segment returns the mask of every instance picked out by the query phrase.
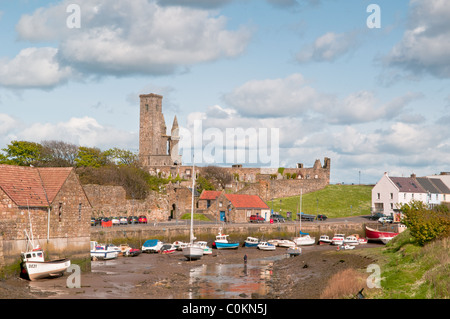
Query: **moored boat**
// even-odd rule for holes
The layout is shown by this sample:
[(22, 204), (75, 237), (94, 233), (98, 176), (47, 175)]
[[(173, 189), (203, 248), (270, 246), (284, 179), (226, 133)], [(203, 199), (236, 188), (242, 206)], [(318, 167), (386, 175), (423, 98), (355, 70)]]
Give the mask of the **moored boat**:
[(281, 240), (278, 244), (279, 247), (287, 248), (291, 248), (296, 246), (296, 245), (293, 241), (289, 240)]
[(66, 271), (71, 264), (70, 260), (66, 258), (62, 259), (46, 261), (44, 259), (44, 253), (42, 249), (38, 246), (31, 251), (28, 251), (21, 254), (22, 261), (21, 263), (22, 273), (27, 276), (29, 280), (33, 281), (35, 280), (49, 277), (60, 276)]
[(331, 240), (328, 235), (321, 235), (318, 242), (319, 245), (331, 244)]
[(120, 249), (116, 249), (116, 246), (112, 245), (111, 246), (107, 245), (103, 245), (98, 243), (95, 241), (91, 241), (90, 244), (90, 255), (91, 259), (95, 260), (99, 259), (100, 260), (105, 260), (114, 259), (118, 257), (121, 252)]
[(175, 252), (176, 251), (176, 247), (172, 244), (163, 244), (161, 247), (159, 252), (162, 254), (170, 254)]
[(278, 246), (278, 245), (281, 240), (279, 239), (273, 239), (266, 241), (270, 244), (275, 245), (273, 246)]
[(237, 249), (239, 246), (239, 242), (230, 242), (228, 241), (228, 237), (229, 235), (222, 234), (221, 229), (219, 229), (219, 232), (217, 236), (216, 234), (216, 240), (214, 241), (214, 245), (216, 249)]
[(203, 255), (208, 255), (212, 254), (212, 248), (208, 246), (206, 241), (198, 241), (194, 243), (198, 245), (203, 249)]
[(247, 247), (257, 247), (258, 243), (259, 243), (259, 239), (254, 237), (247, 237), (244, 243), (244, 246)]
[(332, 239), (331, 244), (334, 245), (342, 245), (345, 239), (345, 235), (343, 234), (335, 234)]
[(267, 242), (260, 242), (257, 246), (258, 249), (263, 250), (275, 250), (276, 248), (275, 246)]
[(301, 231), (299, 232), (300, 236), (298, 237), (293, 238), (293, 241), (297, 246), (312, 245), (315, 243), (315, 237), (311, 237), (310, 238), (309, 233), (304, 233)]
[(162, 246), (163, 246), (163, 242), (159, 241), (161, 240), (154, 239), (150, 239), (146, 241), (145, 241), (143, 245), (141, 250), (142, 252), (151, 253), (155, 253), (159, 252)]
[(297, 256), (301, 254), (301, 248), (296, 246), (294, 247), (292, 247), (288, 248), (287, 253), (291, 256)]
[(346, 245), (344, 244), (353, 245), (351, 246), (359, 245), (358, 237), (354, 235), (349, 235), (351, 236), (347, 236), (344, 240), (343, 244)]
[(400, 225), (397, 232), (391, 231), (385, 231), (379, 230), (366, 226), (366, 231), (365, 229), (367, 241), (368, 240), (373, 241), (380, 241), (384, 243), (385, 244), (400, 233), (402, 231), (405, 229), (405, 225)]

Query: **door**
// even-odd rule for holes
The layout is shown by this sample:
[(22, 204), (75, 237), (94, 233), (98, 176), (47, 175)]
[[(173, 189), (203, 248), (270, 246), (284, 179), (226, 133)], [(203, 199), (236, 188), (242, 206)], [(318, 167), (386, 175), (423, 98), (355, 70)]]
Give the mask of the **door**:
[(220, 221), (225, 221), (225, 211), (220, 211)]

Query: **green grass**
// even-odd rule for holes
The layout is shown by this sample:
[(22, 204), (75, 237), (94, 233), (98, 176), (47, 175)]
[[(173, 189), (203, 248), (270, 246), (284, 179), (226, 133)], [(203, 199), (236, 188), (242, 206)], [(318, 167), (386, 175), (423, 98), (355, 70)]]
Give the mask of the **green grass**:
[[(195, 220), (206, 221), (210, 221), (204, 214), (194, 213), (193, 215), (193, 219)], [(189, 213), (182, 215), (180, 219), (186, 220), (190, 220), (191, 218), (191, 214)]]
[(450, 260), (449, 241), (448, 237), (443, 239), (433, 241), (423, 246), (418, 245), (414, 238), (410, 236), (409, 229), (392, 240), (389, 244), (382, 248), (374, 248), (360, 251), (361, 254), (369, 254), (366, 256), (374, 259), (381, 269), (381, 289), (369, 289), (367, 292), (369, 298), (390, 299), (449, 299), (450, 285)]
[[(329, 218), (333, 218), (353, 216), (366, 215), (370, 214), (371, 200), (371, 194), (372, 186), (360, 185), (327, 185), (324, 189), (311, 193), (303, 194), (302, 199), (302, 209), (303, 213), (313, 215), (324, 214)], [(291, 212), (295, 215), (299, 210), (299, 203), (300, 196), (277, 198), (272, 201), (266, 202), (275, 212), (279, 212), (281, 207), (281, 214), (285, 216), (287, 211)]]

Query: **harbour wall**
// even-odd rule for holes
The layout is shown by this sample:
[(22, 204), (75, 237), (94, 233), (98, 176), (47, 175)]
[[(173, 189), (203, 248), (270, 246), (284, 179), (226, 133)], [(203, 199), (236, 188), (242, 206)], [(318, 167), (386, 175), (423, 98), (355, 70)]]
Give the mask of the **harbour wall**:
[[(148, 225), (142, 226), (120, 226), (105, 228), (97, 227), (91, 230), (91, 240), (101, 243), (116, 243), (114, 244), (126, 243), (140, 247), (147, 239), (158, 239), (164, 242), (185, 241), (189, 241), (189, 227), (185, 225), (155, 226)], [(246, 236), (250, 236), (267, 239), (276, 238), (283, 238), (287, 239), (297, 236), (300, 229), (298, 223), (288, 223), (260, 224), (200, 224), (194, 226), (194, 233), (197, 240), (203, 240), (212, 242), (221, 229), (223, 233), (229, 235), (230, 240), (245, 240)], [(309, 233), (311, 237), (315, 236), (317, 241), (319, 236), (324, 234), (332, 236), (336, 233), (343, 233), (347, 235), (358, 234), (365, 238), (365, 223), (351, 222), (324, 223), (318, 222), (303, 223), (301, 228), (303, 232)]]

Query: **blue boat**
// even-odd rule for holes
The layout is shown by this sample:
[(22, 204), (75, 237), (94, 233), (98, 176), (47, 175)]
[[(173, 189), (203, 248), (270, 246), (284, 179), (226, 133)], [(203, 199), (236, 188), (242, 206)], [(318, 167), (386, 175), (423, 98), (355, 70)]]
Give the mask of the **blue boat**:
[(257, 238), (251, 237), (247, 237), (247, 240), (246, 238), (244, 246), (247, 247), (257, 247), (258, 243), (259, 245), (259, 240)]
[(239, 242), (229, 242), (227, 238), (228, 236), (221, 233), (221, 229), (216, 237), (216, 240), (214, 241), (214, 245), (216, 249), (237, 249), (239, 246)]

